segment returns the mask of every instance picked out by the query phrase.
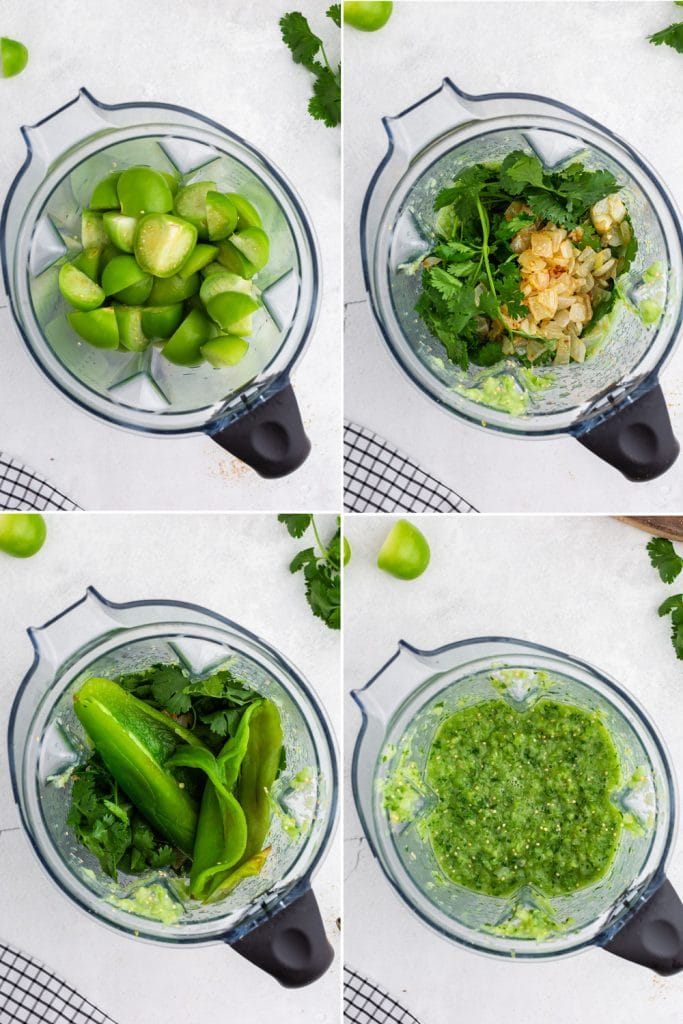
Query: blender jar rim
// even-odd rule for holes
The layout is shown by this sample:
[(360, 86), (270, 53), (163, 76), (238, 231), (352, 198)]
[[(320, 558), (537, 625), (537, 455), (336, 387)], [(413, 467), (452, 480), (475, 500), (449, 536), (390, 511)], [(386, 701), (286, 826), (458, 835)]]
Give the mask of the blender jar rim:
[[(19, 757), (15, 734), (16, 718), (21, 700), (41, 660), (39, 634), (89, 600), (93, 598), (105, 608), (116, 610), (151, 607), (166, 607), (188, 610), (206, 616), (248, 640), (273, 660), (301, 692), (315, 714), (325, 743), (330, 764), (329, 795), (330, 804), (326, 824), (311, 862), (302, 874), (295, 875), (286, 889), (268, 890), (257, 896), (241, 919), (227, 929), (221, 930), (220, 918), (212, 918), (213, 931), (209, 934), (187, 935), (181, 925), (163, 926), (170, 929), (166, 934), (143, 934), (143, 927), (136, 928), (135, 932), (122, 921), (95, 916), (99, 922), (129, 936), (142, 937), (147, 941), (196, 946), (212, 944), (221, 941), (233, 943), (300, 896), (310, 885), (311, 879), (326, 855), (337, 827), (338, 805), (338, 754), (336, 741), (324, 707), (310, 685), (299, 671), (279, 650), (250, 630), (221, 614), (196, 603), (167, 599), (146, 599), (121, 602), (110, 601), (90, 584), (83, 596), (38, 627), (29, 627), (27, 631), (33, 650), (33, 662), (18, 687), (11, 707), (7, 730), (10, 775), (13, 797), (18, 808), (24, 832), (42, 868), (56, 887), (83, 912), (93, 917), (93, 908), (73, 890), (66, 891), (44, 856), (25, 812), (18, 775), (23, 769), (23, 749)], [(105, 634), (99, 634), (77, 652), (90, 654), (95, 651)], [(121, 626), (114, 632), (123, 633), (130, 627)], [(166, 627), (172, 623), (149, 623)]]
[[(371, 852), (396, 895), (425, 926), (450, 941), (481, 954), (500, 959), (510, 958), (511, 954), (471, 940), (463, 935), (454, 934), (426, 913), (406, 892), (385, 861), (376, 837), (375, 821), (371, 810), (369, 819), (365, 812), (361, 795), (360, 764), (361, 750), (372, 716), (363, 703), (362, 696), (405, 651), (416, 658), (425, 659), (465, 648), (492, 643), (527, 649), (528, 653), (558, 659), (587, 673), (620, 698), (634, 714), (639, 724), (651, 739), (664, 767), (668, 801), (669, 819), (667, 832), (657, 865), (642, 881), (635, 896), (617, 919), (608, 920), (590, 937), (569, 948), (533, 953), (533, 946), (513, 952), (518, 961), (538, 962), (554, 960), (573, 955), (591, 947), (605, 945), (629, 919), (642, 901), (658, 888), (665, 876), (665, 868), (672, 852), (678, 826), (677, 787), (671, 759), (665, 743), (654, 723), (639, 702), (617, 681), (590, 663), (552, 647), (518, 638), (492, 635), (474, 637), (448, 643), (435, 648), (421, 648), (401, 639), (396, 650), (362, 687), (352, 690), (351, 696), (361, 712), (361, 722), (353, 749), (351, 765), (351, 779), (354, 804)], [(387, 732), (399, 711), (406, 706), (418, 688), (414, 687), (388, 714), (386, 723), (382, 723), (383, 739), (378, 752), (378, 757), (386, 740)], [(458, 671), (505, 657), (502, 652), (454, 665)], [(378, 758), (376, 756), (370, 785), (374, 788)], [(424, 683), (444, 673), (437, 672), (430, 676), (426, 667)]]
[[(319, 245), (312, 222), (295, 189), (283, 172), (259, 149), (240, 135), (212, 118), (182, 105), (157, 101), (132, 101), (111, 104), (100, 101), (85, 87), (81, 87), (76, 96), (30, 126), (21, 126), (20, 131), (26, 147), (26, 155), (7, 192), (0, 215), (0, 263), (3, 280), (14, 322), (32, 359), (39, 369), (62, 394), (85, 412), (120, 428), (159, 437), (177, 437), (203, 433), (211, 423), (220, 422), (221, 428), (270, 398), (287, 385), (289, 375), (306, 351), (320, 311), (321, 293), (321, 261)], [(202, 123), (244, 149), (248, 155), (263, 165), (291, 205), (302, 233), (307, 252), (300, 252), (297, 238), (292, 234), (293, 245), (301, 266), (305, 255), (309, 258), (311, 275), (310, 298), (303, 323), (299, 326), (300, 336), (285, 365), (269, 378), (267, 372), (288, 342), (288, 334), (283, 338), (278, 349), (254, 378), (203, 410), (148, 413), (149, 422), (128, 422), (126, 408), (101, 395), (64, 368), (64, 380), (60, 379), (60, 372), (42, 358), (29, 336), (16, 303), (10, 267), (7, 258), (7, 221), (15, 194), (36, 155), (31, 133), (83, 101), (102, 111), (113, 111), (147, 109), (174, 112)], [(174, 418), (198, 418), (201, 413), (204, 419), (189, 425), (173, 425)], [(81, 388), (94, 396), (92, 405), (76, 391)], [(43, 182), (53, 173), (54, 165), (49, 164)], [(112, 134), (126, 129), (112, 125)], [(117, 143), (115, 139), (110, 139), (104, 149)], [(169, 125), (145, 126), (162, 130)], [(73, 144), (64, 150), (65, 154), (74, 149)], [(61, 367), (61, 360), (55, 356), (56, 364)], [(41, 342), (47, 345), (41, 331)]]
[[(666, 187), (648, 161), (620, 136), (592, 117), (561, 101), (535, 93), (515, 92), (468, 93), (446, 76), (438, 87), (397, 114), (383, 117), (382, 122), (388, 138), (387, 150), (372, 175), (363, 198), (360, 220), (360, 248), (364, 285), (374, 320), (397, 366), (422, 395), (448, 413), (477, 428), (492, 429), (507, 436), (541, 439), (564, 434), (577, 437), (588, 432), (608, 418), (627, 396), (634, 402), (648, 392), (676, 347), (683, 322), (683, 298), (679, 303), (677, 323), (672, 326), (671, 335), (655, 364), (644, 374), (620, 377), (604, 393), (578, 407), (584, 410), (583, 416), (565, 425), (549, 422), (550, 418), (566, 418), (569, 411), (517, 417), (507, 414), (493, 424), (489, 417), (498, 411), (460, 396), (458, 407), (448, 403), (443, 396), (406, 361), (400, 344), (396, 342), (380, 310), (375, 281), (375, 265), (379, 235), (384, 226), (381, 216), (373, 239), (368, 238), (369, 209), (378, 183), (397, 151), (393, 124), (449, 89), (458, 98), (474, 104), (492, 101), (515, 101), (537, 103), (560, 111), (604, 135), (608, 141), (621, 148), (656, 190), (671, 219), (680, 251), (683, 257), (683, 229), (675, 204)], [(401, 187), (405, 174), (424, 153), (447, 137), (474, 122), (484, 125), (488, 122), (523, 117), (540, 121), (544, 115), (512, 113), (477, 118), (447, 126), (406, 156), (408, 163), (383, 205), (383, 214)], [(603, 400), (608, 396), (617, 400), (606, 406)], [(527, 427), (534, 420), (548, 424)], [(571, 125), (576, 123), (568, 119), (563, 123)]]

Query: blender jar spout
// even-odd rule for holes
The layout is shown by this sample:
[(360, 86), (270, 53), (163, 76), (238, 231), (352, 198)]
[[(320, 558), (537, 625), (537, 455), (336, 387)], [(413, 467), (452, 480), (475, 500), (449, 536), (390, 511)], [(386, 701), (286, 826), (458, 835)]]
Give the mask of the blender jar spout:
[(85, 88), (81, 88), (77, 97), (32, 126), (23, 126), (21, 130), (27, 149), (29, 159), (37, 164), (41, 171), (46, 171), (54, 162), (85, 137), (96, 134), (113, 127), (104, 115), (104, 110), (93, 96)]
[(434, 657), (432, 653), (420, 651), (401, 639), (396, 652), (389, 660), (362, 688), (351, 691), (351, 695), (365, 717), (374, 719), (384, 724), (397, 705), (413, 693), (418, 686), (434, 673)]
[(90, 587), (83, 598), (40, 627), (30, 627), (27, 631), (35, 652), (36, 662), (46, 664), (55, 671), (74, 655), (74, 636), (79, 638), (78, 646), (81, 648), (93, 640), (110, 634), (121, 628), (121, 624), (117, 618), (112, 607), (94, 588)]
[(446, 132), (474, 120), (480, 116), (476, 111), (476, 100), (465, 95), (453, 84), (449, 78), (445, 78), (439, 88), (397, 115), (384, 117), (382, 121), (390, 142), (404, 155), (410, 157)]

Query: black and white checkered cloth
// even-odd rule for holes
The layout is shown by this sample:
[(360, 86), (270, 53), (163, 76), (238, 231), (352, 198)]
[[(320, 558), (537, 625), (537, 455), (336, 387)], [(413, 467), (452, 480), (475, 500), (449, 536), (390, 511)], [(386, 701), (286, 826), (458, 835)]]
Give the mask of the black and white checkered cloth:
[(79, 510), (79, 506), (30, 469), (0, 450), (0, 509), (20, 511)]
[(116, 1024), (112, 1019), (91, 1004), (70, 987), (36, 961), (0, 942), (0, 1024), (44, 1024)]
[(384, 990), (346, 965), (344, 971), (344, 1020), (353, 1024), (419, 1024), (417, 1018), (399, 1004)]
[(478, 511), (470, 503), (436, 479), (405, 455), (393, 447), (378, 435), (355, 423), (346, 422), (344, 433), (344, 457), (345, 510), (351, 512), (389, 512), (404, 511), (416, 513), (420, 512), (467, 513)]

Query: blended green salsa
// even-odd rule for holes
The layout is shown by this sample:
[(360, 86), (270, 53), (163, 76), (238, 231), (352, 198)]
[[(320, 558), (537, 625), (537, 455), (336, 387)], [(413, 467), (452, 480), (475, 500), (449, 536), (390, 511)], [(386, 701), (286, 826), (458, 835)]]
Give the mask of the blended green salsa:
[(427, 821), (433, 852), (446, 875), (460, 885), (485, 895), (507, 897), (527, 884), (549, 897), (572, 893), (604, 877), (615, 856), (623, 821), (610, 796), (620, 783), (620, 762), (612, 740), (597, 713), (543, 698), (527, 709), (517, 710), (502, 698), (483, 702), (450, 715), (439, 728), (428, 755), (426, 778), (439, 800)]

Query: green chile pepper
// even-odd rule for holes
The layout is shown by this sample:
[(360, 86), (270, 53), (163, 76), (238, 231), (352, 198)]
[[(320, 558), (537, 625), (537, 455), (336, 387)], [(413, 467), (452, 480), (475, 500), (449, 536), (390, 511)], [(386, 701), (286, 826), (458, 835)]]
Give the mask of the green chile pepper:
[(190, 876), (190, 893), (193, 898), (206, 901), (228, 871), (243, 858), (247, 842), (247, 824), (244, 812), (232, 791), (248, 746), (250, 720), (261, 702), (257, 701), (250, 705), (243, 714), (234, 737), (227, 741), (216, 759), (209, 751), (180, 749), (171, 760), (171, 764), (199, 768), (209, 777), (203, 795), (193, 853), (193, 860)]
[[(258, 700), (251, 704), (242, 715), (236, 734), (225, 745), (216, 759), (207, 750), (180, 748), (170, 760), (169, 764), (201, 768), (208, 778), (201, 805), (190, 876), (190, 893), (193, 898), (208, 902), (224, 896), (244, 878), (256, 875), (261, 871), (269, 850), (262, 847), (270, 825), (270, 806), (268, 792), (279, 772), (282, 744), (282, 731), (279, 713), (273, 703), (267, 700)], [(236, 796), (231, 792), (237, 783)]]
[(190, 732), (130, 694), (114, 682), (100, 677), (88, 680), (74, 696), (74, 711), (104, 763), (133, 804), (150, 823), (171, 842), (186, 854), (192, 854), (198, 819), (198, 808), (195, 799), (189, 793), (180, 773), (176, 775), (169, 770), (169, 762), (180, 741), (191, 745), (193, 750), (203, 746)]
[(258, 705), (250, 720), (248, 745), (242, 762), (236, 794), (246, 816), (248, 834), (244, 860), (251, 858), (261, 850), (269, 830), (271, 817), (270, 790), (279, 773), (283, 742), (282, 724), (277, 707), (269, 699)]

